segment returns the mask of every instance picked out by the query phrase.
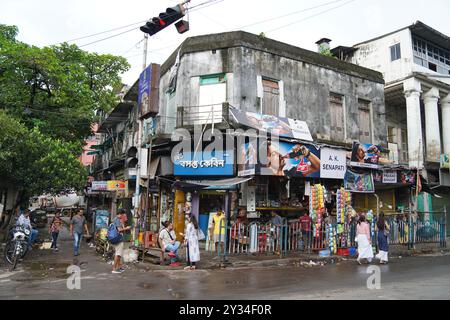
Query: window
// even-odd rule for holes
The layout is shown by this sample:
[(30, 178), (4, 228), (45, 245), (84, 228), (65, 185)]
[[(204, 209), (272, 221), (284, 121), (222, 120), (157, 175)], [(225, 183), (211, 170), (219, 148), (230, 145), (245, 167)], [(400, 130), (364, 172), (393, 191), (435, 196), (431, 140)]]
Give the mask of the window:
[(447, 74), (450, 70), (450, 51), (439, 47), (427, 41), (419, 39), (417, 37), (413, 37), (413, 42), (414, 62), (417, 64), (436, 72), (443, 74)]
[(396, 130), (396, 128), (389, 126), (388, 127), (388, 142), (391, 143), (397, 143)]
[(407, 131), (406, 129), (402, 129), (401, 132), (401, 146), (400, 161), (403, 163), (407, 163), (408, 161), (408, 146), (407, 135)]
[(280, 109), (280, 90), (278, 81), (264, 79), (262, 80), (263, 88), (263, 93), (262, 112), (263, 114), (272, 115), (278, 116)]
[(390, 47), (391, 55), (391, 61), (393, 61), (401, 59), (401, 52), (400, 43)]
[(428, 65), (429, 69), (433, 71), (437, 72), (437, 65), (433, 63), (429, 62)]
[(370, 102), (363, 100), (358, 100), (359, 108), (359, 124), (358, 122), (359, 130), (359, 141), (362, 143), (372, 143), (371, 128), (370, 104)]
[(223, 73), (219, 75), (200, 76), (199, 104), (198, 113), (195, 117), (198, 120), (193, 124), (218, 123), (222, 122), (222, 104), (227, 101), (226, 94), (226, 77)]
[(345, 141), (345, 132), (344, 111), (343, 96), (335, 93), (330, 93), (329, 101), (331, 121), (330, 134), (334, 141)]

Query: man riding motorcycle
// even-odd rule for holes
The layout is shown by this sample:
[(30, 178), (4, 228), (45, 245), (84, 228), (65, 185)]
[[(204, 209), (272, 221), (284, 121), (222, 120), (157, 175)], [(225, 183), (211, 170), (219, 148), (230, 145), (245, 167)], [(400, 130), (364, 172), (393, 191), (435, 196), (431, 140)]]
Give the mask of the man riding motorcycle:
[(30, 211), (26, 208), (24, 211), (19, 217), (16, 223), (16, 226), (21, 226), (30, 230), (31, 234), (28, 240), (28, 243), (29, 249), (32, 249), (32, 245), (33, 243), (36, 239), (38, 234), (38, 230), (34, 229), (33, 229), (30, 218)]

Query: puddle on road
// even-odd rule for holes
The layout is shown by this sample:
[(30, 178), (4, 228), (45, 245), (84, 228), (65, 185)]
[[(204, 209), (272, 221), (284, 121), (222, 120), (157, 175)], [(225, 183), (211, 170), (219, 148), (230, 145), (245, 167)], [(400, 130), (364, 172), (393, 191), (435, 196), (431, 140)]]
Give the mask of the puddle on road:
[(23, 282), (31, 280), (43, 280), (49, 278), (64, 279), (68, 277), (67, 268), (73, 263), (65, 262), (52, 262), (34, 261), (23, 263), (23, 269), (25, 272), (25, 277), (15, 279), (15, 281)]

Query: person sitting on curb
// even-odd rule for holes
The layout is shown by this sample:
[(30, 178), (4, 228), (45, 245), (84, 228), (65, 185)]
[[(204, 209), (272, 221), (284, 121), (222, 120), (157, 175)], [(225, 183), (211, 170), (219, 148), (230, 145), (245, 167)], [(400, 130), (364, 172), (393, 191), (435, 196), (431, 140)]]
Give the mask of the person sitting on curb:
[(163, 223), (164, 228), (159, 232), (159, 237), (162, 243), (162, 248), (165, 252), (169, 252), (169, 257), (171, 258), (171, 262), (170, 266), (175, 267), (180, 266), (178, 255), (178, 250), (180, 246), (180, 242), (176, 241), (176, 237), (175, 233), (173, 229), (173, 225), (169, 220)]

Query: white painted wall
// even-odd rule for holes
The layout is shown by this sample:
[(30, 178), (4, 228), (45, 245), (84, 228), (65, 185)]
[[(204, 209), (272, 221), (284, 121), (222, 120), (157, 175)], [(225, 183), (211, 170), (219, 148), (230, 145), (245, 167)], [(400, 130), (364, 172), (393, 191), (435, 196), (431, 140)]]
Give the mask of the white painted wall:
[[(354, 54), (350, 62), (362, 66), (381, 72), (385, 78), (385, 82), (388, 83), (407, 77), (412, 73), (414, 64), (413, 55), (413, 50), (411, 33), (409, 29), (406, 29), (377, 40), (357, 46), (358, 49)], [(401, 59), (395, 61), (391, 61), (391, 56), (390, 47), (400, 42), (401, 50)]]

